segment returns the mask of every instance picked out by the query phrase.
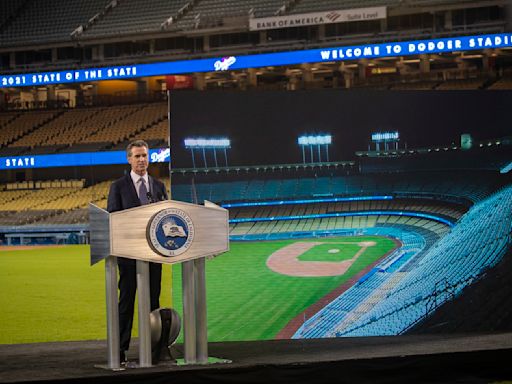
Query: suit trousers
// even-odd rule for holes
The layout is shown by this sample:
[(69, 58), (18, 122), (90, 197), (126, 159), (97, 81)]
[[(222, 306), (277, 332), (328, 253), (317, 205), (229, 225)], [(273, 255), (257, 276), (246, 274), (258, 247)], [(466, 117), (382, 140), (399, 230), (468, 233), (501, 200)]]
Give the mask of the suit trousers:
[[(136, 264), (135, 260), (119, 259), (119, 311), (120, 335), (120, 351), (127, 351), (129, 347), (133, 322), (135, 300), (137, 287), (136, 272)], [(152, 311), (160, 307), (159, 303), (159, 299), (161, 287), (161, 282), (162, 266), (158, 263), (149, 263), (150, 285), (150, 309)]]

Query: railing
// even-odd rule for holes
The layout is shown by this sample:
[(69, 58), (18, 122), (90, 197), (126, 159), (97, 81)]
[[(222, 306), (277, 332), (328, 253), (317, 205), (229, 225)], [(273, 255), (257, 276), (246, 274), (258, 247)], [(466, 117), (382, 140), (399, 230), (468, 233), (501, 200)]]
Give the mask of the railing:
[[(453, 284), (449, 284), (447, 280), (441, 280), (436, 282), (434, 290), (431, 295), (426, 298), (425, 305), (425, 314), (417, 319), (399, 334), (404, 334), (415, 327), (417, 325), (424, 321), (436, 311), (440, 307), (450, 301), (453, 301), (457, 295), (456, 290), (459, 285), (470, 285), (467, 283), (474, 283), (476, 276), (471, 276), (461, 281)], [(441, 295), (446, 293), (450, 296), (448, 300), (437, 300)]]
[(335, 168), (351, 168), (356, 166), (355, 161), (342, 161), (340, 162), (332, 162), (310, 163), (305, 164), (301, 163), (285, 164), (263, 165), (237, 166), (219, 167), (197, 168), (176, 168), (171, 171), (172, 174), (193, 175), (198, 174), (221, 173), (233, 173), (246, 172), (244, 173), (254, 172), (258, 173), (260, 171), (264, 172), (271, 171), (308, 170), (326, 168), (324, 169)]

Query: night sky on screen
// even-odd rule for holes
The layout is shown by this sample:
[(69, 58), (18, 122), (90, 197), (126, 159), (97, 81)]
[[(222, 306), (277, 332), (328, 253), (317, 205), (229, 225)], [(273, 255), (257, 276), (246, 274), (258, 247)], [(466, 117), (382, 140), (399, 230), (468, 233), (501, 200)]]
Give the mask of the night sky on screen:
[(372, 132), (399, 131), (401, 140), (400, 146), (407, 144), (407, 148), (420, 148), (437, 145), (460, 144), (460, 134), (470, 132), (475, 140), (498, 138), (512, 134), (512, 125), (510, 121), (510, 103), (512, 92), (508, 91), (394, 91), (362, 90), (316, 90), (291, 92), (265, 91), (241, 92), (212, 92), (176, 91), (171, 96), (171, 141), (173, 156), (173, 167), (192, 167), (191, 152), (184, 147), (183, 140), (188, 137), (226, 137), (230, 139), (232, 148), (228, 150), (229, 165), (244, 165), (298, 163), (302, 162), (302, 153), (297, 143), (298, 136), (313, 134), (331, 134), (333, 142), (329, 149), (330, 161), (352, 160), (356, 151), (367, 151)]

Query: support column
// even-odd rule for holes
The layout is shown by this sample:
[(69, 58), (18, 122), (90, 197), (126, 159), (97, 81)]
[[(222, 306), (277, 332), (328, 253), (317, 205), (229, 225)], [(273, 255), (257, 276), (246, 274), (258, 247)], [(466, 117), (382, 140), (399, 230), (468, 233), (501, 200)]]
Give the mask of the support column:
[(444, 29), (447, 30), (452, 30), (453, 28), (452, 12), (451, 10), (447, 10), (444, 14)]
[(363, 81), (364, 82), (365, 81), (367, 77), (367, 73), (366, 73), (368, 65), (368, 60), (366, 59), (360, 59), (358, 63), (358, 74), (359, 80)]
[(429, 55), (420, 55), (420, 73), (425, 74), (430, 73), (430, 60)]
[(352, 77), (351, 73), (345, 72), (347, 73), (344, 73), (345, 88), (351, 88), (353, 84), (352, 83)]
[(46, 105), (47, 107), (52, 108), (56, 106), (56, 86), (52, 84), (46, 87)]
[(54, 101), (56, 98), (56, 92), (55, 85), (51, 84), (47, 86), (47, 101)]
[(117, 257), (110, 256), (105, 259), (105, 273), (106, 295), (107, 327), (107, 351), (108, 355), (107, 362), (107, 368), (112, 369), (120, 369), (120, 351), (119, 314), (117, 284)]
[(301, 65), (302, 69), (302, 80), (305, 88), (309, 87), (307, 86), (311, 84), (312, 84), (314, 79), (314, 75), (311, 69), (311, 64), (303, 64)]
[(33, 97), (33, 101), (32, 106), (34, 108), (42, 106), (42, 104), (47, 100), (43, 99), (47, 96), (45, 91), (43, 90), (39, 91), (37, 87), (33, 87), (30, 91)]
[[(468, 66), (467, 61), (461, 58), (456, 58), (457, 66), (458, 71), (459, 69), (460, 76), (464, 78), (466, 77), (466, 73)], [(450, 77), (446, 71), (442, 74), (444, 75), (444, 79), (445, 81), (449, 79), (450, 79)]]
[(195, 265), (193, 260), (182, 262), (182, 281), (183, 303), (183, 317), (184, 347), (184, 360), (186, 364), (191, 364), (196, 363), (196, 343), (197, 339), (196, 332), (195, 294)]
[(144, 96), (148, 94), (148, 87), (147, 80), (137, 80), (137, 95), (140, 96)]
[(490, 65), (489, 55), (488, 55), (484, 53), (483, 57), (482, 55), (482, 68), (485, 72), (489, 71)]
[(388, 28), (387, 22), (387, 18), (385, 18), (380, 20), (380, 31), (382, 32), (386, 32)]
[(88, 92), (87, 96), (84, 101), (86, 105), (92, 105), (96, 102), (98, 94), (98, 87), (97, 83), (91, 83), (92, 86)]
[(512, 4), (509, 2), (508, 1), (504, 7), (504, 11), (506, 24), (505, 29), (506, 31), (510, 31), (512, 28)]
[(196, 349), (197, 363), (203, 364), (208, 362), (207, 322), (207, 311), (206, 292), (205, 269), (205, 258), (194, 259), (195, 271), (195, 292), (196, 324)]
[(485, 49), (483, 53), (482, 60), (482, 67), (483, 71), (492, 77), (496, 76), (495, 75), (495, 58), (491, 49)]
[(1, 110), (7, 107), (6, 104), (6, 96), (7, 92), (5, 92), (2, 90), (0, 90), (0, 110)]
[(92, 47), (92, 60), (95, 61), (103, 61), (104, 59), (104, 46), (103, 44), (99, 44), (97, 45)]
[(320, 24), (318, 27), (318, 34), (317, 38), (320, 42), (321, 41), (325, 40), (325, 24)]
[(137, 290), (138, 292), (138, 313), (139, 335), (139, 367), (152, 367), (151, 346), (150, 314), (150, 284), (149, 280), (150, 276), (149, 271), (149, 262), (137, 259), (136, 264)]
[(209, 52), (210, 50), (210, 39), (208, 35), (207, 35), (203, 37), (203, 47), (202, 47), (204, 52)]
[(339, 70), (335, 69), (334, 71), (333, 69), (332, 80), (332, 87), (334, 88), (338, 88), (340, 85), (340, 78), (342, 77), (342, 73)]
[(58, 62), (58, 52), (57, 48), (52, 48), (51, 51), (51, 62), (54, 63)]
[(352, 86), (352, 79), (353, 75), (351, 70), (346, 68), (345, 63), (341, 62), (337, 70), (340, 81), (342, 79), (343, 83), (341, 85), (342, 87), (347, 88), (351, 88)]
[(194, 76), (194, 88), (197, 90), (205, 90), (206, 88), (206, 83), (205, 74), (203, 73), (195, 73)]
[(248, 71), (248, 82), (250, 86), (251, 87), (256, 88), (258, 84), (257, 77), (257, 70), (254, 68), (249, 68)]
[(14, 69), (16, 66), (16, 57), (15, 52), (10, 52), (9, 55), (9, 68)]
[(288, 84), (287, 89), (293, 91), (298, 89), (299, 87), (299, 81), (296, 75), (294, 74), (290, 74), (288, 77)]
[(238, 89), (245, 91), (247, 88), (248, 82), (246, 74), (243, 72), (239, 72), (234, 75), (237, 80)]
[(259, 32), (259, 43), (263, 45), (267, 43), (268, 35), (266, 30), (264, 30)]

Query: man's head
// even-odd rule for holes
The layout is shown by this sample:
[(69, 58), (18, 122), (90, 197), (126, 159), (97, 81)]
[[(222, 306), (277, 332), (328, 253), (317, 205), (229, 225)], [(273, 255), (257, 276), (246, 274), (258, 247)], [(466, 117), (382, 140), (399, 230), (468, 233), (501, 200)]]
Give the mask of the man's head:
[(127, 158), (132, 170), (138, 175), (143, 176), (147, 171), (149, 163), (148, 154), (148, 145), (145, 141), (141, 140), (135, 140), (128, 145), (126, 150), (127, 154)]

